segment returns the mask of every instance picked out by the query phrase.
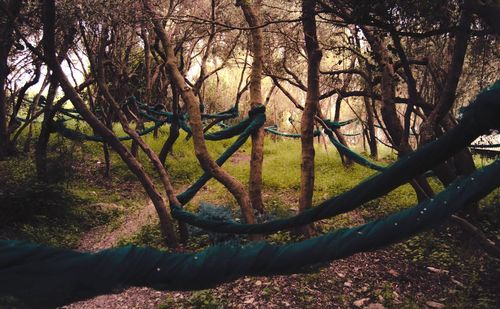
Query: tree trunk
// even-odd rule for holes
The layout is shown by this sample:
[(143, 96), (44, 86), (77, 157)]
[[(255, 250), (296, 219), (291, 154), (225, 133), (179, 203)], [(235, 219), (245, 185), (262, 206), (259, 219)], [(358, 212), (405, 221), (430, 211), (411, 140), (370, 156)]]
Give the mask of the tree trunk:
[(173, 120), (170, 126), (169, 136), (165, 142), (163, 146), (159, 155), (160, 160), (163, 164), (165, 166), (168, 153), (172, 151), (173, 146), (175, 142), (179, 136), (179, 127), (180, 129), (179, 120), (179, 94), (176, 86), (172, 83), (172, 100)]
[[(394, 82), (395, 71), (394, 64), (389, 51), (381, 38), (374, 35), (368, 29), (364, 29), (363, 31), (373, 50), (377, 57), (382, 68), (381, 89), (382, 100), (381, 115), (387, 130), (391, 138), (393, 145), (398, 151), (399, 158), (413, 150), (404, 134), (404, 129), (398, 117), (394, 100), (395, 95)], [(427, 198), (435, 194), (427, 181), (422, 175), (410, 182), (416, 193), (419, 201), (425, 200)]]
[[(49, 89), (47, 97), (41, 131), (36, 146), (36, 152), (35, 156), (36, 160), (37, 176), (41, 181), (48, 181), (47, 160), (47, 149), (50, 138), (52, 125), (58, 108), (61, 107), (62, 103), (58, 104), (58, 106), (53, 106), (54, 101), (57, 94), (57, 90), (59, 87), (59, 83), (55, 77), (51, 76)], [(64, 39), (59, 53), (56, 57), (59, 65), (62, 63), (68, 52), (75, 37), (75, 33), (70, 31), (64, 35)]]
[(376, 160), (378, 159), (378, 150), (376, 137), (376, 133), (374, 123), (374, 114), (372, 105), (369, 98), (365, 97), (364, 98), (364, 102), (365, 108), (367, 115), (367, 138), (370, 150), (370, 157)]
[(110, 173), (111, 165), (109, 149), (108, 144), (104, 142), (105, 143), (102, 143), (104, 158), (105, 168), (103, 174), (103, 175), (105, 178), (109, 178), (110, 177)]
[[(317, 37), (315, 16), (316, 0), (307, 0), (302, 2), (302, 22), (308, 59), (307, 80), (307, 91), (305, 104), (301, 119), (301, 143), (302, 147), (301, 166), (301, 187), (299, 201), (299, 209), (301, 212), (311, 208), (314, 189), (314, 182), (315, 178), (314, 167), (314, 159), (315, 155), (314, 144), (314, 117), (317, 113), (319, 105), (319, 72), (322, 54)], [(312, 226), (307, 226), (303, 228), (303, 232), (307, 238), (312, 235)]]
[[(14, 41), (13, 33), (14, 29), (13, 24), (9, 17), (3, 15), (0, 25), (0, 160), (2, 160), (6, 157), (14, 153), (13, 145), (10, 143), (10, 139), (8, 131), (7, 112), (7, 100), (5, 90), (6, 80), (9, 74), (8, 61), (9, 53), (13, 45)], [(3, 6), (9, 11), (9, 15), (15, 18), (18, 16), (22, 5), (22, 1), (11, 0), (9, 1), (3, 1)]]
[(436, 137), (435, 132), (439, 124), (453, 106), (457, 87), (461, 75), (469, 39), (470, 35), (469, 30), (472, 19), (470, 10), (465, 9), (462, 13), (459, 25), (459, 30), (456, 36), (453, 51), (452, 58), (447, 71), (445, 84), (443, 89), (442, 89), (438, 103), (427, 118), (423, 122), (420, 127), (421, 141), (422, 145), (431, 141)]
[(59, 64), (56, 58), (54, 37), (55, 27), (55, 0), (44, 0), (43, 13), (43, 43), (47, 64), (59, 82), (62, 88), (73, 104), (79, 113), (92, 128), (102, 136), (109, 145), (116, 151), (142, 184), (153, 203), (159, 216), (162, 235), (166, 243), (171, 247), (177, 247), (177, 238), (173, 229), (169, 214), (166, 209), (165, 204), (161, 195), (156, 189), (152, 179), (147, 175), (142, 166), (130, 153), (127, 149), (109, 129), (89, 110), (81, 98), (70, 83)]
[[(459, 23), (459, 30), (456, 35), (450, 62), (446, 74), (444, 85), (441, 91), (438, 102), (434, 108), (420, 126), (420, 145), (423, 145), (435, 139), (440, 124), (446, 125), (446, 118), (453, 106), (456, 96), (456, 91), (463, 67), (469, 39), (470, 37), (469, 30), (472, 20), (472, 13), (466, 7), (462, 12)], [(437, 166), (434, 170), (444, 185), (451, 183), (456, 177), (455, 168), (449, 161)], [(467, 158), (467, 153), (463, 153), (456, 156), (464, 165), (461, 167), (465, 173), (473, 171), (473, 162)], [(473, 205), (467, 209), (469, 214), (474, 215), (477, 211), (477, 207)]]
[(48, 145), (50, 138), (51, 133), (51, 129), (56, 112), (53, 106), (54, 100), (59, 86), (57, 82), (54, 77), (51, 77), (51, 83), (48, 92), (44, 108), (45, 110), (40, 132), (38, 139), (36, 143), (35, 152), (36, 173), (38, 179), (45, 182), (49, 181), (48, 177), (47, 162), (47, 151)]
[(210, 174), (225, 186), (237, 200), (241, 208), (244, 219), (248, 223), (255, 223), (254, 213), (251, 206), (249, 196), (240, 182), (216, 164), (208, 152), (205, 142), (201, 117), (199, 102), (192, 90), (186, 84), (184, 78), (178, 69), (174, 52), (173, 47), (159, 19), (148, 0), (143, 0), (143, 4), (146, 11), (152, 18), (155, 31), (161, 42), (167, 56), (166, 67), (168, 71), (170, 78), (175, 84), (179, 90), (182, 97), (187, 106), (189, 115), (189, 119), (193, 135), (193, 141), (195, 150), (195, 154), (204, 171)]
[[(263, 158), (264, 136), (264, 129), (262, 126), (252, 134), (252, 144), (249, 183), (249, 192), (252, 208), (262, 214), (264, 211), (262, 196), (262, 170)], [(262, 28), (253, 28), (251, 31), (251, 48), (253, 59), (250, 80), (250, 93), (251, 109), (263, 104), (263, 100), (261, 83), (263, 66), (263, 39)], [(260, 13), (261, 0), (256, 0), (249, 4), (245, 4), (241, 6), (243, 12), (248, 25), (252, 28), (260, 25), (259, 17)]]

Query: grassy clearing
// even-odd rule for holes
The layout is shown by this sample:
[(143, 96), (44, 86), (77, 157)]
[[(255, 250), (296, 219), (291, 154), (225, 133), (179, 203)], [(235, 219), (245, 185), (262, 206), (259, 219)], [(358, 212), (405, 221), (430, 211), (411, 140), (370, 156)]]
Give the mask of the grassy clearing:
[[(62, 138), (53, 133), (50, 145), (52, 155), (49, 165), (56, 184), (64, 189), (60, 199), (56, 204), (66, 201), (72, 205), (87, 205), (100, 202), (122, 204), (126, 207), (134, 207), (140, 199), (145, 198), (139, 186), (134, 191), (128, 190), (129, 196), (124, 197), (122, 193), (104, 189), (99, 183), (85, 183), (87, 177), (74, 169), (75, 162), (84, 162), (83, 166), (94, 174), (101, 169), (103, 158), (101, 144), (93, 142), (77, 143)], [(300, 140), (266, 138), (264, 150), (264, 167), (263, 171), (264, 197), (269, 217), (279, 217), (288, 216), (297, 211), (300, 182)], [(330, 144), (325, 148), (323, 143), (317, 143), (315, 165), (316, 172), (314, 202), (316, 204), (350, 189), (376, 172), (356, 164), (345, 169), (337, 152)], [(186, 134), (182, 131), (172, 153), (167, 159), (167, 169), (179, 193), (201, 176), (202, 171), (194, 154), (192, 140), (186, 140)], [(369, 202), (356, 212), (365, 220), (370, 220), (416, 204), (416, 196), (410, 185), (406, 184), (383, 197)], [(194, 212), (202, 202), (232, 207), (236, 217), (239, 212), (235, 201), (218, 182), (212, 179), (186, 207)], [(20, 188), (30, 188), (30, 184), (34, 182), (34, 167), (31, 159), (22, 158), (15, 162), (3, 162), (9, 168), (4, 168), (2, 174), (7, 184), (18, 184)], [(229, 160), (223, 167), (247, 186), (249, 170), (250, 141), (237, 152), (238, 160)], [(116, 153), (111, 152), (112, 162), (112, 182), (109, 187), (115, 187), (125, 183), (137, 183), (135, 177), (121, 160)], [(165, 126), (159, 129), (157, 139), (151, 134), (144, 136), (145, 141), (158, 153), (169, 134), (169, 127)], [(349, 214), (324, 222), (326, 230), (359, 224), (360, 220), (353, 220)], [(219, 156), (235, 139), (216, 142), (207, 141), (208, 149), (214, 158)], [(387, 164), (394, 159), (394, 154), (386, 148), (381, 149), (382, 164)], [(138, 158), (152, 176), (157, 176), (146, 157), (142, 152)], [(69, 125), (87, 134), (93, 134), (89, 128), (70, 121)], [(431, 184), (438, 192), (441, 188), (437, 181), (431, 180)], [(118, 136), (125, 135), (117, 124), (114, 129)], [(21, 195), (31, 199), (31, 194), (14, 194), (18, 189), (10, 188), (15, 196)], [(130, 147), (131, 141), (125, 142)], [(488, 204), (487, 199), (483, 204)]]

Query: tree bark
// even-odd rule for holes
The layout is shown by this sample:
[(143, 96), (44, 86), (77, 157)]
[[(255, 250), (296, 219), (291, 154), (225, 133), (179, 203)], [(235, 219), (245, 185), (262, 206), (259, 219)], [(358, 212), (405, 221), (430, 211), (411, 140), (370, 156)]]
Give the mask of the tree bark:
[(374, 113), (372, 105), (370, 101), (371, 99), (367, 97), (364, 97), (364, 103), (366, 112), (367, 126), (367, 138), (370, 150), (370, 157), (376, 160), (378, 159), (378, 150), (376, 137), (376, 133), (374, 123)]
[(211, 157), (206, 146), (204, 136), (199, 103), (191, 88), (186, 85), (184, 78), (178, 69), (174, 52), (173, 47), (157, 14), (153, 9), (148, 0), (143, 0), (144, 9), (151, 16), (155, 31), (161, 42), (166, 54), (166, 65), (170, 79), (174, 82), (180, 92), (182, 99), (186, 104), (188, 109), (190, 125), (191, 125), (195, 154), (204, 171), (209, 173), (226, 187), (236, 199), (241, 208), (244, 219), (248, 223), (255, 223), (254, 213), (251, 206), (249, 196), (240, 182), (220, 167), (216, 163)]
[(104, 142), (102, 145), (104, 158), (105, 168), (103, 174), (103, 175), (105, 178), (109, 178), (110, 176), (111, 165), (109, 149), (108, 144)]
[(466, 52), (470, 35), (468, 30), (472, 20), (472, 16), (470, 10), (463, 10), (459, 24), (459, 30), (456, 36), (453, 51), (452, 59), (448, 67), (444, 88), (442, 89), (438, 103), (427, 118), (423, 122), (420, 127), (421, 145), (425, 144), (431, 141), (436, 137), (435, 133), (439, 124), (453, 106), (455, 99), (457, 87), (462, 71)]
[[(446, 74), (444, 85), (441, 90), (438, 102), (420, 126), (420, 146), (435, 140), (440, 124), (449, 128), (453, 125), (446, 118), (452, 108), (455, 101), (458, 84), (463, 68), (465, 57), (470, 36), (469, 30), (472, 20), (472, 13), (468, 8), (463, 8), (459, 23), (459, 30), (456, 35), (450, 62)], [(457, 174), (454, 166), (448, 162), (439, 165), (434, 169), (439, 178), (444, 185), (451, 183), (456, 178)], [(452, 161), (456, 160), (461, 163), (458, 167), (462, 170), (461, 173), (470, 173), (475, 169), (474, 164), (469, 155), (465, 152), (460, 152)], [(474, 216), (477, 212), (477, 205), (471, 205), (466, 210), (467, 214)]]
[[(252, 144), (249, 183), (249, 193), (252, 207), (256, 211), (260, 213), (264, 212), (262, 196), (262, 172), (263, 158), (264, 136), (264, 129), (262, 126), (252, 134)], [(262, 88), (261, 84), (263, 67), (263, 39), (262, 28), (253, 28), (251, 31), (251, 49), (253, 58), (250, 79), (250, 95), (251, 109), (263, 104)], [(261, 0), (255, 0), (250, 4), (243, 4), (241, 7), (248, 25), (251, 27), (256, 27), (260, 25), (259, 17), (260, 13)]]
[[(14, 35), (13, 37), (14, 25), (10, 18), (5, 17), (0, 24), (0, 160), (2, 160), (6, 157), (13, 154), (15, 152), (9, 138), (7, 115), (7, 104), (5, 88), (7, 78), (9, 74), (8, 59), (9, 54), (14, 42)], [(22, 1), (11, 0), (9, 1), (4, 1), (5, 9), (9, 11), (9, 15), (15, 18), (18, 16), (22, 5)]]
[(175, 142), (179, 136), (179, 127), (180, 129), (179, 120), (179, 94), (176, 86), (172, 83), (172, 102), (173, 120), (170, 126), (169, 136), (162, 147), (161, 151), (159, 155), (160, 160), (163, 164), (165, 166), (168, 153), (172, 151), (173, 146)]
[[(382, 118), (392, 141), (393, 145), (398, 151), (399, 158), (412, 151), (411, 145), (409, 144), (408, 139), (404, 139), (404, 129), (398, 117), (394, 98), (395, 96), (394, 81), (395, 72), (394, 67), (394, 63), (386, 46), (381, 38), (372, 34), (370, 30), (365, 28), (363, 31), (382, 69), (381, 86), (382, 103), (381, 112)], [(419, 176), (410, 182), (416, 193), (419, 201), (425, 200), (435, 194), (427, 181), (423, 176)]]
[[(301, 119), (301, 142), (302, 148), (301, 155), (301, 187), (299, 201), (299, 209), (301, 212), (311, 208), (314, 189), (315, 174), (314, 169), (314, 159), (315, 155), (314, 144), (314, 116), (318, 113), (320, 91), (319, 86), (319, 72), (322, 55), (322, 51), (318, 43), (315, 16), (316, 0), (304, 0), (302, 3), (302, 24), (304, 33), (307, 56), (308, 56), (307, 83), (307, 91), (305, 104)], [(307, 226), (302, 230), (306, 237), (312, 236), (312, 226)]]
[(142, 166), (130, 153), (126, 147), (121, 143), (111, 130), (108, 129), (87, 107), (81, 98), (70, 83), (56, 58), (54, 37), (55, 27), (55, 0), (44, 0), (43, 5), (43, 39), (44, 52), (47, 64), (59, 82), (62, 89), (69, 98), (79, 113), (92, 128), (102, 136), (109, 145), (116, 151), (142, 184), (153, 203), (159, 216), (162, 235), (166, 243), (171, 247), (177, 247), (177, 238), (173, 230), (172, 225), (161, 194), (157, 191), (151, 178), (147, 175)]
[(47, 158), (47, 151), (48, 145), (50, 138), (51, 133), (51, 129), (53, 122), (53, 118), (55, 117), (56, 111), (53, 107), (54, 100), (59, 86), (57, 82), (54, 77), (51, 77), (51, 84), (50, 84), (44, 108), (44, 116), (41, 127), (40, 133), (37, 140), (35, 150), (35, 161), (37, 178), (42, 181), (46, 182), (48, 181)]

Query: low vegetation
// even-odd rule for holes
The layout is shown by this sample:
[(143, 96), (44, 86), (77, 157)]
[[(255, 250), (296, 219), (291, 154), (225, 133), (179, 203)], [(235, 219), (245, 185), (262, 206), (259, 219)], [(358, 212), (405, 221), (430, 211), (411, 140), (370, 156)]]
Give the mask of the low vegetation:
[[(75, 144), (54, 135), (50, 145), (56, 150), (72, 149), (71, 158), (52, 157), (54, 174), (63, 167), (68, 173), (54, 178), (50, 185), (42, 185), (36, 181), (32, 160), (27, 156), (0, 162), (0, 178), (5, 185), (0, 190), (0, 202), (3, 222), (0, 237), (20, 239), (76, 249), (83, 235), (96, 227), (107, 226), (107, 233), (126, 223), (127, 215), (144, 208), (149, 202), (120, 160), (114, 160), (111, 179), (103, 181), (100, 147), (97, 143)], [(498, 284), (500, 276), (500, 264), (485, 255), (473, 240), (451, 222), (435, 230), (429, 231), (386, 249), (387, 253), (373, 261), (357, 258), (344, 262), (364, 273), (371, 269), (359, 264), (359, 260), (377, 265), (374, 272), (386, 274), (387, 268), (402, 272), (398, 267), (399, 263), (405, 263), (407, 276), (431, 267), (458, 282), (448, 281), (444, 293), (430, 292), (440, 294), (447, 306), (461, 308), (492, 308), (498, 301)], [(426, 298), (408, 293), (395, 297), (393, 291), (402, 274), (388, 277), (374, 285), (363, 276), (355, 276), (350, 279), (338, 277), (337, 273), (342, 271), (333, 266), (323, 271), (295, 276), (286, 280), (278, 278), (261, 290), (254, 285), (263, 278), (240, 279), (237, 283), (261, 300), (284, 299), (282, 288), (295, 291), (291, 302), (297, 306), (314, 308), (318, 291), (326, 293), (325, 284), (311, 290), (298, 288), (303, 280), (315, 284), (324, 280), (329, 288), (346, 289), (345, 282), (358, 286), (370, 285), (370, 289), (350, 292), (335, 301), (348, 306), (366, 295), (388, 307), (419, 308)], [(283, 139), (275, 141), (267, 140), (264, 179), (266, 215), (262, 220), (288, 216), (297, 212), (297, 199), (299, 192), (299, 175), (297, 150), (301, 147), (296, 140)], [(371, 170), (357, 166), (344, 169), (337, 152), (318, 143), (316, 147), (317, 177), (314, 200), (318, 202), (328, 197), (343, 192), (373, 174)], [(372, 201), (358, 210), (318, 223), (315, 228), (324, 232), (339, 228), (357, 225), (412, 205), (416, 202), (415, 194), (409, 185), (404, 185), (386, 196)], [(176, 188), (180, 192), (201, 174), (199, 168), (190, 169), (185, 167), (196, 166), (191, 143), (185, 142), (183, 135), (168, 160), (169, 172), (176, 175)], [(160, 308), (219, 308), (230, 305), (222, 292), (229, 287), (223, 286), (217, 289), (184, 294), (181, 298), (168, 293), (161, 303)], [(230, 208), (230, 212), (224, 215), (239, 218), (239, 209), (235, 201), (229, 200), (223, 186), (211, 180), (195, 199), (188, 205), (188, 209), (197, 212), (202, 202)], [(490, 238), (499, 240), (500, 215), (498, 205), (500, 190), (496, 190), (481, 202), (479, 223)], [(129, 245), (148, 246), (165, 250), (157, 223), (149, 222), (131, 235), (117, 239), (115, 246)], [(205, 234), (191, 228), (192, 237), (183, 250), (198, 250), (221, 241), (247, 241), (243, 239), (228, 239)], [(226, 168), (244, 182), (248, 180), (248, 166), (245, 159), (250, 145), (245, 145), (237, 155), (238, 159), (227, 162)], [(268, 241), (277, 244), (300, 240), (294, 234), (285, 231), (268, 236)], [(224, 144), (209, 143), (211, 153), (216, 156), (223, 151)], [(382, 162), (388, 164), (395, 157), (387, 150)], [(156, 150), (162, 145), (156, 139), (148, 137), (148, 141)], [(411, 281), (417, 285), (423, 285), (424, 277)], [(431, 287), (417, 287), (416, 289), (432, 289)], [(381, 263), (387, 267), (380, 271)]]

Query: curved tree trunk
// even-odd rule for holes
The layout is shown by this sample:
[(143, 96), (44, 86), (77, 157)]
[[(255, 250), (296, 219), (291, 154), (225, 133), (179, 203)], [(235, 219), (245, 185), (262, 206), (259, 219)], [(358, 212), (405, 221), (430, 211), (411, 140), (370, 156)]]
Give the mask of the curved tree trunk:
[(54, 37), (55, 27), (55, 4), (54, 0), (44, 0), (43, 13), (43, 42), (45, 55), (47, 64), (52, 71), (55, 77), (59, 82), (62, 89), (69, 98), (79, 113), (94, 130), (99, 133), (118, 154), (140, 181), (154, 205), (159, 216), (161, 231), (165, 241), (170, 247), (177, 247), (177, 238), (174, 231), (170, 217), (161, 194), (157, 191), (152, 179), (147, 175), (142, 166), (131, 154), (128, 150), (108, 128), (89, 110), (81, 98), (70, 83), (56, 58)]
[(180, 126), (179, 123), (179, 94), (176, 86), (172, 84), (172, 100), (173, 120), (170, 126), (169, 135), (162, 148), (159, 155), (160, 160), (165, 166), (168, 153), (172, 151), (173, 146), (175, 142), (178, 138), (180, 134), (179, 133)]
[[(469, 30), (472, 20), (472, 13), (466, 8), (464, 8), (459, 23), (459, 30), (456, 35), (450, 62), (446, 74), (444, 85), (441, 90), (438, 102), (422, 123), (420, 127), (420, 145), (423, 145), (435, 139), (441, 124), (446, 130), (453, 126), (451, 119), (447, 119), (455, 101), (458, 84), (462, 72), (469, 39), (470, 37)], [(445, 186), (455, 180), (457, 174), (466, 174), (472, 172), (475, 167), (471, 157), (465, 150), (455, 156), (452, 161), (456, 161), (457, 165), (453, 166), (453, 162), (448, 162), (441, 164), (435, 168), (435, 172)], [(473, 215), (477, 212), (477, 205), (472, 205), (466, 210), (468, 214)]]
[(206, 146), (204, 136), (199, 103), (191, 88), (187, 86), (184, 79), (177, 66), (174, 50), (160, 20), (153, 9), (148, 0), (143, 0), (144, 8), (151, 17), (154, 24), (154, 28), (161, 42), (167, 56), (166, 66), (171, 80), (173, 81), (179, 90), (183, 100), (187, 105), (195, 150), (195, 154), (204, 171), (209, 173), (226, 187), (236, 199), (241, 208), (242, 213), (244, 218), (247, 223), (255, 223), (255, 217), (250, 203), (250, 199), (243, 185), (235, 178), (222, 169), (211, 157)]
[(459, 25), (460, 32), (458, 31), (454, 44), (452, 58), (447, 71), (446, 80), (443, 89), (442, 89), (438, 103), (427, 118), (423, 122), (420, 128), (421, 140), (421, 144), (427, 143), (433, 140), (436, 136), (436, 131), (439, 124), (448, 113), (453, 106), (456, 96), (456, 91), (463, 67), (466, 52), (470, 35), (468, 29), (470, 26), (472, 20), (472, 16), (470, 10), (465, 9), (462, 13)]
[[(398, 117), (394, 100), (395, 95), (394, 82), (393, 77), (395, 76), (394, 63), (386, 46), (381, 38), (372, 34), (369, 29), (364, 29), (363, 31), (373, 50), (379, 60), (382, 70), (381, 88), (382, 100), (381, 115), (392, 141), (393, 145), (398, 151), (398, 156), (400, 157), (412, 151), (411, 145), (409, 143), (407, 138), (405, 138), (404, 129)], [(416, 193), (419, 202), (435, 194), (427, 181), (423, 176), (419, 176), (410, 182)]]
[[(46, 181), (48, 180), (47, 161), (47, 150), (55, 115), (56, 115), (57, 111), (62, 105), (62, 103), (54, 104), (55, 99), (59, 85), (57, 78), (51, 75), (50, 80), (49, 92), (48, 91), (42, 126), (36, 146), (35, 152), (37, 175), (40, 180)], [(56, 59), (59, 65), (63, 62), (71, 46), (75, 37), (75, 32), (72, 31), (65, 35), (63, 42)]]

